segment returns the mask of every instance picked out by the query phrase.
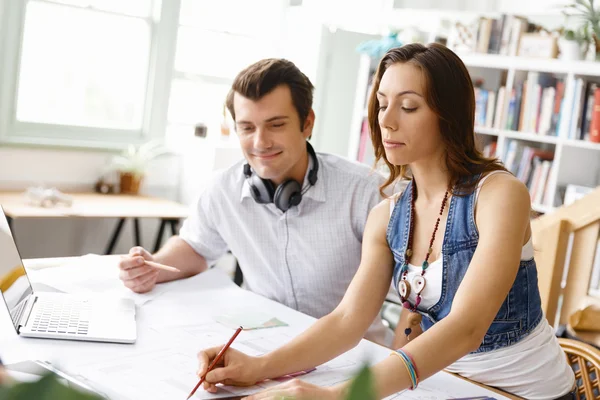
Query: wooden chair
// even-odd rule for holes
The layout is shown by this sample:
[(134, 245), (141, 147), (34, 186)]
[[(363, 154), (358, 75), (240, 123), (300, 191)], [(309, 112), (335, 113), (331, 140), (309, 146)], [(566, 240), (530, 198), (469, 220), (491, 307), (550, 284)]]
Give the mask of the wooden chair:
[(600, 399), (600, 350), (597, 349), (585, 343), (575, 340), (559, 338), (559, 342), (566, 354), (568, 362), (575, 373), (576, 382), (578, 391), (578, 399), (593, 400)]
[[(540, 293), (542, 300), (542, 307), (551, 325), (568, 325), (569, 316), (579, 309), (590, 304), (600, 305), (600, 297), (590, 293), (589, 288), (593, 264), (599, 241), (600, 223), (600, 186), (592, 192), (570, 205), (562, 207), (554, 212), (535, 219), (531, 223), (536, 262), (537, 264)], [(566, 264), (568, 268), (564, 286), (563, 279)], [(598, 343), (600, 343), (600, 335), (597, 336)]]

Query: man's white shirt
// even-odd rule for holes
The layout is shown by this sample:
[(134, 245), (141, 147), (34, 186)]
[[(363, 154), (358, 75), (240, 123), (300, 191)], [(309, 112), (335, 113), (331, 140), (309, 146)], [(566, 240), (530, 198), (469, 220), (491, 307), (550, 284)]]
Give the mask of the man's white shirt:
[[(307, 176), (312, 166), (312, 159), (302, 186), (306, 189), (300, 204), (284, 213), (271, 204), (259, 204), (252, 198), (249, 185), (242, 172), (244, 162), (240, 162), (227, 169), (215, 173), (180, 230), (180, 237), (205, 258), (209, 266), (213, 264), (229, 250), (237, 258), (242, 270), (246, 288), (256, 293), (317, 318), (330, 313), (340, 302), (360, 264), (362, 238), (369, 211), (380, 201), (379, 188), (384, 178), (367, 166), (332, 155), (317, 153), (319, 164), (318, 179), (315, 185), (309, 188)], [(392, 335), (377, 316), (366, 337), (382, 344), (390, 344)]]

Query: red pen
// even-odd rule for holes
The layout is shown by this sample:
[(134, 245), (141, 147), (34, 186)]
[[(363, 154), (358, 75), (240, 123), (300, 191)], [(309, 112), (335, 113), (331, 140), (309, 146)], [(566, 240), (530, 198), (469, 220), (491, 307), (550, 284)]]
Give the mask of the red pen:
[(210, 365), (205, 373), (200, 379), (187, 398), (189, 400), (195, 393), (200, 386), (205, 380), (207, 375), (214, 367), (219, 361), (238, 335), (240, 334), (243, 329), (244, 328), (240, 326), (233, 335), (228, 342), (220, 351)]

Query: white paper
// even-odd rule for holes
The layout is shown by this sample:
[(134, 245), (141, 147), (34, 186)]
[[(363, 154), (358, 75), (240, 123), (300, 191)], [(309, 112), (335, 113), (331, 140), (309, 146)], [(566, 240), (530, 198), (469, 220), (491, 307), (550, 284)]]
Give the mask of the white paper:
[(132, 299), (136, 305), (140, 306), (162, 294), (165, 291), (158, 287), (148, 293), (142, 294), (134, 293), (123, 285), (118, 276), (119, 272), (117, 261), (114, 257), (108, 259), (94, 254), (89, 254), (76, 258), (63, 266), (27, 271), (32, 281), (41, 283), (66, 293), (83, 294), (101, 294), (116, 297)]
[[(102, 360), (77, 365), (75, 370), (89, 382), (110, 382), (110, 386), (96, 386), (103, 391), (110, 394), (110, 387), (119, 387), (119, 393), (114, 393), (115, 399), (184, 399), (199, 380), (196, 373), (198, 367), (197, 352), (207, 347), (222, 346), (232, 335), (233, 331), (217, 323), (207, 321), (202, 324), (157, 329), (158, 333), (172, 332), (178, 329), (185, 330), (185, 335), (196, 334), (195, 341), (190, 340), (176, 341), (178, 345), (160, 350), (144, 352), (130, 356)], [(355, 374), (364, 363), (359, 357), (360, 352), (349, 352), (319, 367), (314, 371), (298, 378), (320, 386), (329, 386), (345, 381)], [(231, 347), (253, 356), (257, 356), (279, 347), (293, 339), (294, 335), (286, 333), (280, 327), (271, 330), (249, 331), (242, 331)], [(197, 399), (211, 399), (239, 395), (249, 395), (282, 383), (280, 380), (263, 382), (251, 387), (242, 387), (222, 386), (217, 394), (209, 393), (200, 388), (192, 398)]]
[(209, 288), (235, 286), (225, 275), (209, 271), (199, 275), (205, 275), (204, 279), (198, 280), (192, 278), (175, 282), (159, 284), (148, 293), (138, 294), (125, 287), (119, 277), (118, 258), (112, 257), (105, 257), (91, 254), (73, 259), (68, 263), (61, 266), (36, 270), (27, 270), (32, 282), (41, 283), (66, 293), (89, 294), (100, 294), (115, 297), (132, 299), (138, 307), (176, 287), (179, 292)]

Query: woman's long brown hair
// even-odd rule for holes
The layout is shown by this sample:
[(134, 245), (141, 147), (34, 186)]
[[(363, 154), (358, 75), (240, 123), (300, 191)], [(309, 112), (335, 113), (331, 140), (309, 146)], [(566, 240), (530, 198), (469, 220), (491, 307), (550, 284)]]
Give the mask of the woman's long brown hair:
[(398, 63), (410, 63), (420, 69), (425, 79), (425, 99), (428, 105), (438, 117), (441, 136), (446, 149), (445, 161), (449, 172), (454, 195), (464, 195), (472, 193), (478, 182), (478, 179), (467, 179), (496, 170), (507, 170), (497, 158), (487, 158), (476, 148), (474, 128), (475, 105), (474, 90), (468, 70), (458, 56), (443, 45), (434, 43), (426, 46), (419, 44), (410, 44), (389, 50), (379, 63), (375, 76), (368, 106), (368, 118), (372, 141), (375, 153), (375, 165), (382, 159), (390, 169), (390, 176), (380, 189), (383, 195), (383, 190), (400, 178), (408, 178), (407, 165), (393, 165), (386, 159), (378, 117), (379, 104), (377, 94), (383, 73), (392, 65)]

